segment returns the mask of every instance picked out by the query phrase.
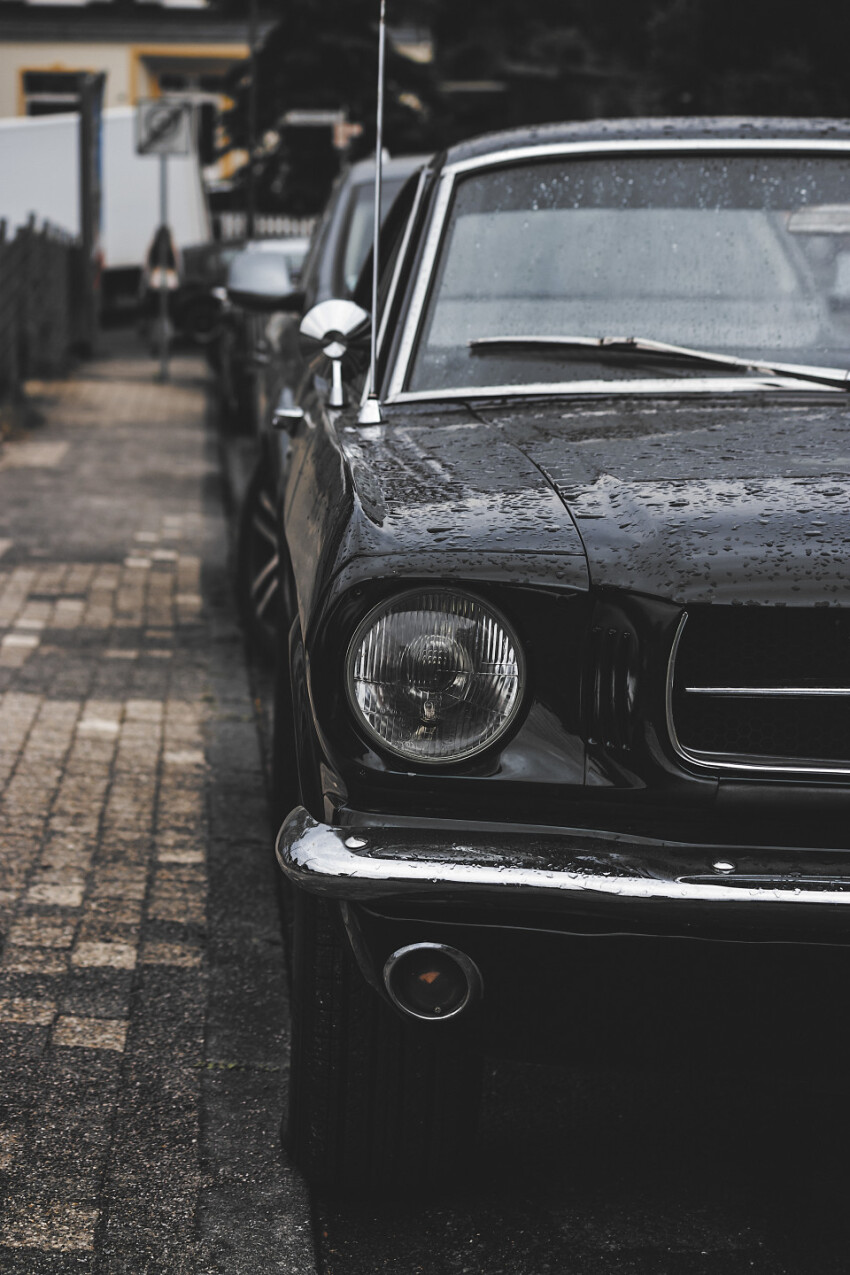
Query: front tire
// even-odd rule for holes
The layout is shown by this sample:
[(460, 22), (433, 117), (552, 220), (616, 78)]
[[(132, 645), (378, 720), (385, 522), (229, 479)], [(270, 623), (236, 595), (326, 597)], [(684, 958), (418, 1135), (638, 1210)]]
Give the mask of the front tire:
[(311, 1184), (347, 1194), (386, 1193), (408, 1188), (444, 1186), (460, 1167), (475, 1130), (481, 1093), (481, 1058), (476, 1048), (457, 1031), (459, 1024), (405, 1022), (364, 979), (355, 962), (334, 905), (296, 890), (294, 901), (292, 1035), (287, 1142), (291, 1154)]

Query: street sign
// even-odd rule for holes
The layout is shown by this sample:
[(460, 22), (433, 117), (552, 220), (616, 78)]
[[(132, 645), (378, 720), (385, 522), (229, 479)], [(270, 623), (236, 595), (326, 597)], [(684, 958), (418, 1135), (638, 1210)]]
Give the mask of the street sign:
[(182, 98), (160, 98), (140, 101), (137, 108), (136, 121), (136, 152), (141, 155), (186, 155), (192, 150), (192, 103)]

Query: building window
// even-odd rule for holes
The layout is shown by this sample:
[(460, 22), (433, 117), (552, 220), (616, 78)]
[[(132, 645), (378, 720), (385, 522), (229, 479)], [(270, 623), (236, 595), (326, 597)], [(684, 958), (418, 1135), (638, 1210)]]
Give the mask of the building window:
[(77, 110), (79, 105), (79, 71), (53, 71), (31, 70), (22, 72), (22, 88), (26, 115), (31, 116), (73, 112)]

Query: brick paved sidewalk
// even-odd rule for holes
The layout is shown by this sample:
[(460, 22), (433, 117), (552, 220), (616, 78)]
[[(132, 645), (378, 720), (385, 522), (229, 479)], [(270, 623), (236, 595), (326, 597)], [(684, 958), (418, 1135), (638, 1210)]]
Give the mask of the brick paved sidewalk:
[(34, 387), (46, 424), (0, 450), (0, 1050), (0, 1270), (9, 1275), (73, 1271), (168, 1275), (313, 1270), (305, 1189), (281, 1160), (277, 1136), (286, 1023), (282, 960), (255, 713), (226, 580), (226, 538), (214, 431), (205, 422), (206, 385), (201, 360), (177, 358), (169, 386), (153, 382), (154, 364), (135, 355), (130, 336), (112, 338), (113, 356), (85, 366), (69, 381)]

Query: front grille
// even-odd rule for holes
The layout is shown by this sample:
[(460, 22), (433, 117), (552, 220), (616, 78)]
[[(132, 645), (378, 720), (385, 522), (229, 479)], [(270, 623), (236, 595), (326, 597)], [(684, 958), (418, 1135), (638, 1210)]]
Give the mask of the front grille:
[(670, 724), (674, 742), (685, 756), (708, 765), (749, 769), (850, 770), (850, 612), (836, 609), (736, 608), (694, 608), (680, 627), (670, 690)]

